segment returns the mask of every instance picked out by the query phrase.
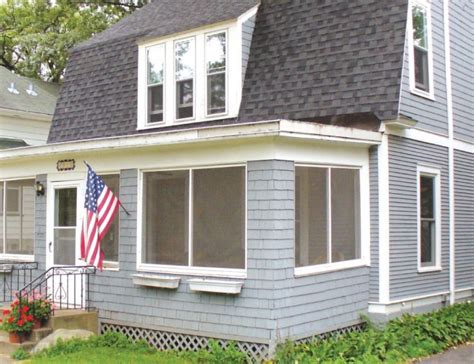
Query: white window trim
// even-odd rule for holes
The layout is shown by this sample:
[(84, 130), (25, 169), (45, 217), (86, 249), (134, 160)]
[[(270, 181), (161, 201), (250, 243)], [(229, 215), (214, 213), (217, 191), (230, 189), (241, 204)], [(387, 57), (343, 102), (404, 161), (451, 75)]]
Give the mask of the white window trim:
[[(147, 169), (139, 170), (138, 179), (138, 192), (137, 197), (138, 201), (137, 216), (137, 271), (142, 272), (146, 272), (194, 276), (233, 278), (238, 278), (245, 279), (247, 276), (247, 260), (248, 256), (247, 229), (247, 185), (248, 183), (247, 164), (230, 164), (228, 165), (212, 165), (174, 168), (158, 169)], [(144, 174), (152, 172), (173, 171), (183, 170), (192, 172), (194, 170), (207, 169), (230, 168), (233, 167), (244, 167), (245, 178), (244, 185), (244, 198), (245, 202), (244, 209), (244, 269), (218, 268), (211, 267), (187, 266), (166, 265), (156, 264), (149, 264), (142, 262), (143, 226), (143, 213), (144, 209), (143, 198)], [(188, 240), (188, 265), (192, 256), (192, 240)], [(189, 226), (189, 239), (192, 239), (192, 219), (190, 218), (188, 222)], [(190, 193), (189, 199), (190, 203), (188, 208), (190, 215), (192, 210), (192, 196)], [(192, 173), (190, 173), (189, 189), (192, 190)]]
[[(409, 73), (410, 93), (435, 101), (434, 92), (434, 82), (433, 59), (433, 47), (431, 18), (431, 8), (429, 2), (425, 0), (409, 0), (407, 29), (409, 65)], [(419, 6), (426, 9), (427, 24), (428, 64), (429, 92), (416, 88), (415, 77), (414, 51), (413, 28), (413, 13), (412, 11), (414, 6)]]
[[(172, 96), (173, 100), (173, 111), (174, 115), (173, 119), (174, 123), (179, 124), (188, 122), (196, 120), (196, 108), (197, 102), (196, 102), (198, 93), (197, 86), (197, 80), (199, 63), (198, 50), (198, 37), (194, 36), (189, 37), (181, 38), (173, 40), (173, 92)], [(194, 60), (193, 79), (193, 116), (186, 118), (178, 118), (177, 111), (177, 83), (178, 81), (176, 77), (176, 59), (175, 55), (176, 49), (176, 43), (191, 41), (194, 42)], [(164, 87), (163, 94), (165, 94), (165, 89)], [(165, 63), (165, 70), (166, 68), (166, 61)]]
[[(3, 184), (3, 207), (2, 214), (1, 218), (4, 219), (0, 233), (3, 239), (3, 246), (0, 247), (0, 259), (2, 259), (20, 262), (34, 262), (35, 258), (35, 254), (10, 254), (5, 252), (6, 248), (6, 232), (7, 228), (6, 219), (6, 193), (7, 195), (6, 183), (9, 182), (19, 181), (26, 180), (36, 180), (36, 176), (25, 176), (27, 177), (15, 178), (9, 178), (0, 180), (0, 184)], [(33, 253), (36, 245), (36, 238), (33, 238)], [(33, 229), (35, 230), (34, 235), (36, 237), (36, 224)], [(36, 209), (35, 211), (35, 219), (36, 217)], [(36, 197), (36, 191), (35, 193), (35, 199)]]
[[(338, 168), (359, 170), (360, 184), (360, 241), (361, 257), (357, 259), (331, 263), (314, 265), (294, 268), (294, 277), (301, 277), (318, 274), (360, 267), (365, 267), (370, 266), (370, 191), (369, 187), (370, 185), (368, 165), (356, 165), (316, 164), (295, 163), (295, 167), (304, 167), (329, 168), (336, 169)], [(330, 230), (327, 235), (331, 235)]]
[[(417, 186), (417, 265), (419, 273), (442, 271), (441, 262), (441, 223), (442, 225), (441, 216), (441, 173), (439, 169), (421, 165), (417, 165), (417, 178), (416, 182)], [(420, 199), (420, 177), (423, 176), (434, 177), (435, 197), (434, 205), (435, 211), (435, 265), (427, 267), (421, 267), (421, 225), (420, 216), (421, 212)]]
[[(191, 124), (237, 117), (239, 111), (242, 89), (242, 22), (253, 14), (250, 13), (241, 18), (204, 27), (185, 33), (139, 42), (138, 47), (138, 74), (137, 107), (137, 130), (155, 129), (170, 126)], [(226, 113), (207, 115), (207, 76), (205, 60), (205, 39), (208, 34), (224, 32), (226, 32), (226, 57), (227, 62), (226, 67)], [(194, 118), (176, 119), (176, 96), (174, 46), (176, 41), (185, 40), (195, 37), (195, 50), (196, 64), (194, 78), (194, 93), (193, 97), (194, 107)], [(147, 92), (147, 64), (146, 49), (159, 44), (165, 44), (164, 113), (162, 122), (148, 123)]]
[[(229, 98), (228, 96), (229, 92), (229, 77), (228, 66), (229, 60), (228, 53), (229, 44), (228, 39), (229, 37), (227, 28), (223, 30), (220, 30), (206, 33), (204, 36), (204, 45), (205, 43), (204, 51), (205, 73), (205, 94), (204, 98), (205, 110), (205, 114), (206, 118), (219, 117), (223, 117), (228, 114), (228, 110)], [(208, 37), (214, 35), (219, 34), (224, 33), (226, 37), (226, 47), (225, 60), (226, 64), (225, 73), (225, 110), (223, 113), (209, 114), (208, 105), (208, 81), (207, 58), (207, 54), (206, 50), (207, 40)]]

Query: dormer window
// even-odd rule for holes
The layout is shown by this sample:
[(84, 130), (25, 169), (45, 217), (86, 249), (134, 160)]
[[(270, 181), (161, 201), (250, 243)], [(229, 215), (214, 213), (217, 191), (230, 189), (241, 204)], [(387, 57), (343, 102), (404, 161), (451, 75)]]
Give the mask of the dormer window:
[(226, 56), (227, 36), (226, 32), (219, 32), (219, 33), (208, 35), (206, 37), (206, 54), (207, 76), (207, 115), (221, 114), (226, 112), (226, 94), (226, 74), (226, 62), (227, 64)]
[(411, 7), (410, 18), (411, 31), (409, 35), (411, 79), (411, 91), (416, 94), (430, 98), (434, 97), (432, 61), (431, 21), (429, 4), (422, 0), (414, 0)]
[(145, 129), (220, 120), (238, 117), (243, 83), (249, 57), (250, 42), (254, 27), (257, 7), (254, 7), (237, 18), (213, 25), (209, 25), (189, 31), (141, 41), (138, 46), (138, 84), (137, 107), (137, 129)]
[(176, 67), (175, 71), (176, 91), (176, 119), (192, 119), (194, 116), (194, 93), (195, 61), (195, 39), (192, 38), (175, 42), (175, 59)]
[(164, 109), (164, 73), (165, 53), (165, 49), (164, 45), (157, 45), (147, 49), (147, 56), (148, 64), (147, 68), (148, 108), (148, 123), (151, 124), (163, 121)]

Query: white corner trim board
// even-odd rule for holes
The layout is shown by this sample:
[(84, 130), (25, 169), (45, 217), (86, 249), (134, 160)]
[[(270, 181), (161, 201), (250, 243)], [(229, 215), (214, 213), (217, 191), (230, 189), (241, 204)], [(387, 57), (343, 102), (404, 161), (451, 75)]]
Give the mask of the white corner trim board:
[(235, 295), (240, 294), (244, 281), (234, 281), (214, 280), (195, 278), (197, 279), (189, 279), (188, 282), (190, 290), (194, 291), (216, 293), (231, 294)]
[(132, 275), (133, 283), (137, 285), (152, 287), (170, 289), (177, 289), (179, 285), (181, 279), (180, 277), (161, 275), (139, 274)]

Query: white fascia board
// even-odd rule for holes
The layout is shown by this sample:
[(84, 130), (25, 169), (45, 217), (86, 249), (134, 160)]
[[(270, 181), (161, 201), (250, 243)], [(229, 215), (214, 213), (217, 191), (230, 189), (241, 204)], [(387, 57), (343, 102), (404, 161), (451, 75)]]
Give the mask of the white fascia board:
[(10, 117), (14, 117), (24, 119), (39, 121), (47, 122), (51, 122), (53, 117), (53, 115), (51, 114), (47, 114), (32, 112), (25, 111), (13, 109), (0, 108), (0, 115), (2, 115)]
[(165, 131), (147, 134), (84, 140), (38, 146), (17, 148), (8, 150), (0, 151), (0, 161), (17, 160), (24, 158), (37, 158), (55, 154), (68, 153), (78, 154), (82, 152), (103, 151), (115, 149), (137, 149), (151, 147), (213, 141), (223, 141), (233, 139), (242, 139), (268, 137), (277, 137), (315, 139), (326, 141), (337, 141), (352, 144), (375, 145), (380, 143), (381, 133), (359, 130), (350, 128), (291, 121), (275, 120), (244, 124), (237, 124), (222, 126), (205, 127), (174, 131)]

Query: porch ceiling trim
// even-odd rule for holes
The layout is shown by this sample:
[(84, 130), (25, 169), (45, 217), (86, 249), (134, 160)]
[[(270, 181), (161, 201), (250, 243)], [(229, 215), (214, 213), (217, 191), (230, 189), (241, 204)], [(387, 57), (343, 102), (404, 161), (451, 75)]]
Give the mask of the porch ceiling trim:
[(43, 145), (41, 146), (24, 147), (0, 151), (0, 161), (12, 160), (26, 158), (34, 158), (63, 153), (76, 153), (117, 149), (132, 149), (201, 142), (222, 141), (236, 139), (242, 139), (268, 137), (275, 137), (290, 138), (341, 143), (349, 145), (359, 145), (364, 146), (377, 145), (381, 143), (382, 133), (352, 128), (304, 122), (287, 120), (272, 120), (253, 123), (222, 126), (198, 127), (191, 129), (159, 132), (137, 135), (84, 140)]

